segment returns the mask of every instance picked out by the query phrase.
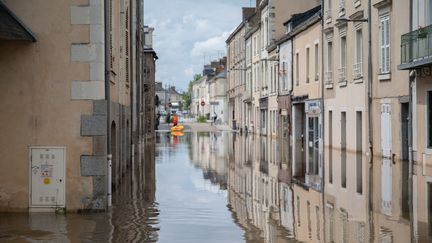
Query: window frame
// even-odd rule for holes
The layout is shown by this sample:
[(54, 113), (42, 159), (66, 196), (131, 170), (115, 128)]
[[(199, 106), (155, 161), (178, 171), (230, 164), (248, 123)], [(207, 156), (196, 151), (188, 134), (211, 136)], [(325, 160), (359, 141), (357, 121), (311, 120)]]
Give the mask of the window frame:
[(390, 51), (391, 45), (391, 33), (390, 35), (391, 27), (391, 22), (390, 13), (386, 11), (386, 12), (381, 13), (379, 14), (378, 23), (379, 24), (378, 28), (379, 34), (378, 32), (379, 59), (378, 61), (379, 65), (379, 74), (389, 74), (391, 71), (391, 55)]

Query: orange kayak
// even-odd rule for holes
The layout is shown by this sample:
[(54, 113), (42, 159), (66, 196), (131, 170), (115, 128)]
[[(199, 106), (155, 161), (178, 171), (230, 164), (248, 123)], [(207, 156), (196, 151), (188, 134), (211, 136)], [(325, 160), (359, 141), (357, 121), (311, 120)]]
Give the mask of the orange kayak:
[(185, 126), (179, 125), (171, 127), (171, 132), (174, 132), (183, 131), (184, 127)]

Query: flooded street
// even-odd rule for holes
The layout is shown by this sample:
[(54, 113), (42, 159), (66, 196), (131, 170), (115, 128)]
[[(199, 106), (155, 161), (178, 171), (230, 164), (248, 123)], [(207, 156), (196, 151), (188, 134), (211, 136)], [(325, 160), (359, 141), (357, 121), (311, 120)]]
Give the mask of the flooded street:
[[(359, 165), (349, 161), (366, 162), (367, 158), (359, 159), (357, 154), (346, 154), (346, 175), (341, 171), (338, 151), (326, 151), (326, 158), (330, 153), (334, 159), (331, 163), (325, 163), (326, 171), (332, 171), (322, 182), (315, 179), (291, 177), (287, 141), (270, 139), (266, 137), (240, 135), (226, 132), (191, 132), (178, 137), (167, 133), (158, 133), (156, 146), (147, 147), (147, 154), (153, 155), (144, 165), (133, 168), (134, 174), (124, 175), (121, 186), (115, 191), (113, 208), (110, 213), (57, 215), (53, 214), (0, 214), (0, 242), (164, 242), (207, 242), (249, 242), (253, 243), (298, 242), (429, 242), (430, 225), (427, 220), (430, 206), (430, 188), (424, 189), (421, 174), (414, 174), (413, 180), (414, 186), (410, 188), (407, 163), (398, 161), (375, 161), (371, 171), (366, 165), (360, 177), (350, 173), (350, 167)], [(410, 213), (410, 203), (413, 199), (415, 205)]]

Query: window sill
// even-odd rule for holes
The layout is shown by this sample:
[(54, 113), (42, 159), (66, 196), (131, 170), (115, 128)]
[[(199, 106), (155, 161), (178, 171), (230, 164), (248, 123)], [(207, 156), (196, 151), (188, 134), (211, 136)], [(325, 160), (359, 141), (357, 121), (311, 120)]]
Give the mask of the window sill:
[(363, 77), (359, 77), (361, 78), (354, 79), (353, 83), (357, 84), (362, 83), (363, 83)]
[(359, 7), (361, 5), (361, 1), (359, 0), (355, 2), (354, 5), (355, 8)]
[(325, 87), (327, 89), (333, 89), (333, 84), (332, 83), (330, 84), (326, 84)]
[(341, 87), (346, 87), (347, 85), (347, 81), (346, 80), (344, 81), (339, 81), (338, 83), (340, 88)]
[(389, 73), (381, 73), (383, 74), (378, 74), (378, 80), (381, 81), (389, 81), (391, 78), (391, 74)]

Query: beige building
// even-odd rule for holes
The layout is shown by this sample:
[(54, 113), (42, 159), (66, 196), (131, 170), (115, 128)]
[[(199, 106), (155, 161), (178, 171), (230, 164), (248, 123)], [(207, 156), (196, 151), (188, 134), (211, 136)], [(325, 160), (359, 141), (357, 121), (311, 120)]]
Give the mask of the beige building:
[(230, 35), (226, 41), (227, 47), (227, 81), (228, 85), (227, 89), (228, 107), (228, 123), (232, 129), (237, 130), (244, 129), (244, 106), (242, 97), (246, 90), (246, 56), (245, 35), (246, 29), (245, 25), (248, 18), (254, 14), (255, 8), (242, 8), (242, 21), (239, 25)]
[(414, 232), (423, 236), (418, 241), (424, 241), (431, 240), (423, 237), (431, 234), (432, 217), (431, 212), (432, 192), (432, 123), (431, 119), (432, 115), (432, 76), (431, 72), (432, 60), (431, 56), (432, 50), (431, 40), (432, 32), (432, 1), (428, 0), (411, 0), (400, 4), (405, 7), (404, 13), (406, 17), (400, 21), (405, 21), (404, 27), (408, 25), (408, 29), (404, 28), (405, 33), (394, 33), (401, 35), (401, 58), (398, 67), (399, 70), (405, 70), (409, 71), (409, 77), (404, 80), (409, 86), (411, 104), (412, 129), (410, 145), (412, 152), (410, 155), (413, 172), (413, 200), (414, 222)]
[(293, 19), (291, 24), (297, 23), (301, 19), (305, 20), (300, 24), (287, 34), (292, 35), (293, 55), (293, 69), (292, 106), (292, 170), (293, 176), (308, 185), (320, 190), (323, 171), (322, 158), (322, 99), (322, 82), (319, 74), (321, 69), (320, 66), (321, 41), (320, 6), (297, 16)]
[[(111, 192), (122, 179), (122, 175), (131, 163), (131, 87), (133, 81), (137, 79), (132, 78), (132, 66), (136, 74), (135, 55), (131, 53), (131, 40), (139, 44), (131, 27), (131, 16), (136, 16), (136, 2), (128, 1), (112, 1), (111, 7), (103, 5), (104, 1), (80, 1), (72, 4), (68, 1), (58, 0), (54, 1), (28, 1), (24, 4), (16, 1), (0, 1), (0, 77), (4, 102), (0, 105), (3, 112), (0, 122), (2, 134), (0, 153), (4, 158), (0, 164), (0, 211), (43, 211), (66, 207), (68, 211), (91, 210), (105, 210), (110, 204)], [(108, 169), (107, 154), (112, 153), (112, 171)], [(110, 21), (106, 26), (111, 32), (105, 33), (104, 18), (105, 13)]]

